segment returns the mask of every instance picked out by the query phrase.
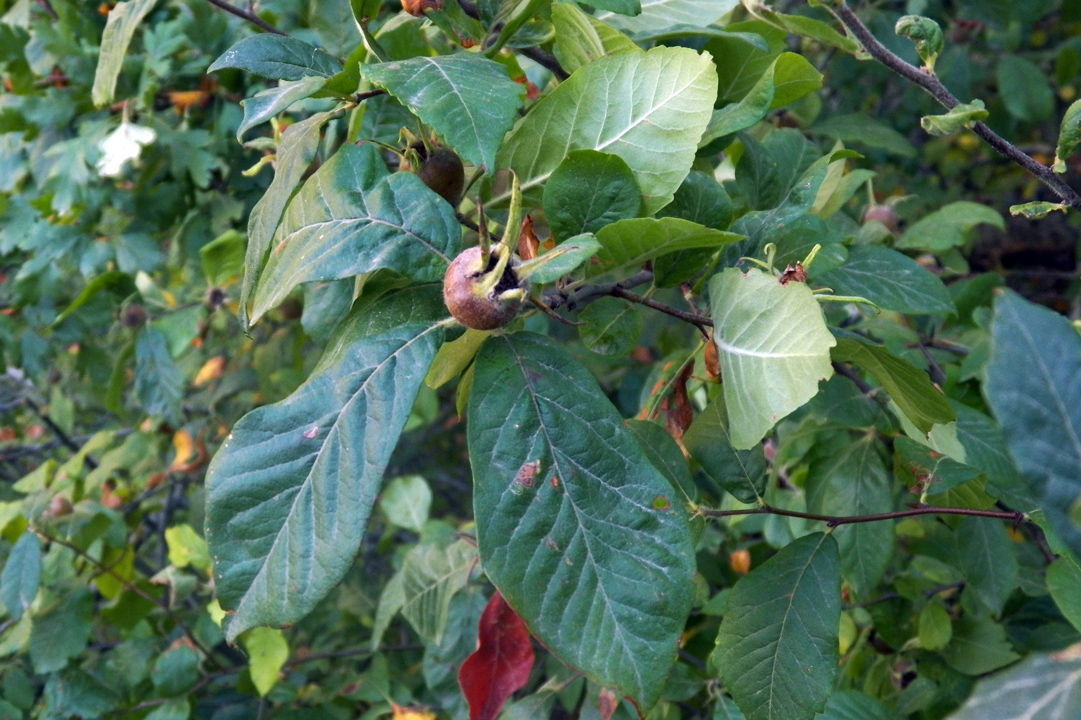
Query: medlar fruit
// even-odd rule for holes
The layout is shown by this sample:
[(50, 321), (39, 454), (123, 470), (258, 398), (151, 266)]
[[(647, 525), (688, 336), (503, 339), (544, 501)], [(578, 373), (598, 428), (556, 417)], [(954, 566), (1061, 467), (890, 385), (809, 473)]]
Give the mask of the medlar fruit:
[(482, 250), (479, 246), (466, 249), (449, 265), (444, 280), (444, 300), (453, 317), (464, 326), (478, 330), (490, 330), (505, 326), (516, 317), (528, 293), (528, 281), (520, 281), (515, 271), (518, 261), (511, 258), (511, 250), (502, 243), (492, 246), (486, 263), (482, 262)]
[(403, 10), (415, 17), (424, 17), (424, 11), (429, 9), (438, 11), (442, 9), (443, 5), (443, 0), (401, 0)]
[[(406, 154), (399, 164), (399, 169), (413, 172), (431, 189), (446, 200), (453, 207), (458, 207), (464, 188), (465, 176), (463, 163), (455, 152), (444, 146), (433, 146), (429, 151), (421, 141), (410, 144)], [(419, 160), (419, 168), (413, 165)]]

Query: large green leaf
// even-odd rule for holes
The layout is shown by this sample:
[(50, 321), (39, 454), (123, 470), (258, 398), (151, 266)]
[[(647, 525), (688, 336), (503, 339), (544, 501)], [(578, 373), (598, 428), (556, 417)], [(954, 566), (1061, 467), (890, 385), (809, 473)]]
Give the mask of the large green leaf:
[(244, 38), (235, 44), (212, 63), (206, 72), (234, 68), (272, 79), (294, 81), (313, 76), (329, 78), (342, 71), (342, 64), (332, 56), (308, 43), (295, 38), (266, 33), (254, 35)]
[(326, 79), (320, 76), (308, 76), (294, 83), (280, 84), (276, 87), (264, 90), (241, 102), (244, 109), (244, 118), (237, 130), (237, 140), (241, 141), (244, 134), (247, 130), (269, 120), (295, 103), (313, 95), (326, 85)]
[(847, 146), (863, 147), (874, 150), (879, 150), (903, 157), (916, 157), (917, 151), (907, 138), (892, 127), (874, 120), (865, 114), (854, 114), (834, 116), (816, 124), (807, 130), (811, 134), (822, 134), (839, 139)]
[(468, 437), (475, 484), (474, 504), (479, 546), (485, 572), (533, 632), (555, 655), (600, 684), (636, 699), (644, 709), (658, 700), (692, 601), (694, 562), (688, 520), (668, 481), (654, 468), (588, 371), (546, 338), (526, 333), (489, 339), (477, 357), (469, 407)]
[(1071, 557), (1058, 557), (1046, 570), (1046, 580), (1048, 591), (1065, 618), (1072, 624), (1075, 629), (1081, 631), (1081, 569)]
[(1032, 483), (1040, 504), (1052, 526), (1075, 554), (1081, 555), (1081, 525), (1075, 512), (1081, 492), (1081, 337), (1066, 318), (1008, 292), (995, 300), (991, 358), (985, 369), (986, 377), (983, 390), (989, 405), (1002, 426), (1007, 446), (1020, 469)]
[(620, 220), (638, 217), (642, 201), (634, 175), (623, 159), (615, 155), (589, 150), (575, 150), (556, 168), (545, 185), (543, 196), (543, 205), (553, 237), (562, 240), (583, 233), (595, 233), (603, 227)]
[(816, 282), (828, 286), (840, 294), (865, 297), (883, 309), (910, 314), (949, 314), (955, 311), (954, 304), (941, 280), (914, 260), (894, 250), (878, 246), (858, 246), (851, 249), (847, 261), (840, 267), (817, 276)]
[(94, 105), (100, 108), (112, 102), (116, 85), (127, 51), (137, 27), (156, 4), (158, 0), (130, 0), (116, 3), (109, 12), (104, 31), (101, 38), (100, 51), (91, 94)]
[(827, 328), (817, 301), (804, 283), (796, 282), (781, 284), (776, 276), (754, 269), (745, 274), (730, 267), (710, 280), (709, 292), (714, 325), (713, 335), (719, 351), (724, 380), (724, 394), (733, 448), (750, 449), (781, 419), (817, 394), (819, 380), (828, 379), (833, 372), (829, 351), (837, 342)]
[[(762, 21), (753, 20), (726, 26), (730, 34), (710, 40), (704, 48), (713, 56), (718, 71), (719, 81), (717, 102), (721, 104), (736, 103), (743, 99), (778, 55), (786, 49), (786, 33)], [(747, 34), (762, 37), (766, 44), (765, 48), (747, 40)]]
[(620, 299), (609, 297), (602, 297), (588, 305), (578, 316), (578, 320), (584, 324), (579, 327), (579, 335), (584, 345), (590, 350), (595, 353), (612, 357), (620, 357), (628, 354), (635, 346), (642, 328), (642, 315), (637, 305)]
[(701, 248), (718, 249), (730, 243), (740, 240), (741, 236), (731, 233), (712, 229), (696, 223), (674, 217), (638, 218), (622, 220), (602, 228), (596, 235), (603, 248), (597, 255), (597, 262), (586, 266), (587, 275), (592, 276), (639, 267), (644, 262), (662, 255), (680, 250)]
[(520, 180), (523, 193), (536, 202), (540, 188), (570, 150), (593, 149), (621, 156), (634, 173), (645, 200), (645, 211), (650, 214), (668, 203), (691, 167), (698, 141), (709, 120), (716, 91), (716, 74), (708, 55), (701, 55), (687, 48), (658, 47), (646, 52), (625, 52), (603, 57), (579, 69), (529, 111), (508, 137), (497, 158), (497, 167), (514, 169)]
[(684, 446), (708, 478), (742, 502), (753, 504), (763, 501), (767, 479), (765, 458), (761, 448), (756, 447), (746, 450), (737, 450), (732, 447), (728, 426), (728, 418), (723, 395), (718, 395), (694, 421), (683, 437)]
[(977, 682), (973, 692), (959, 709), (949, 716), (950, 720), (1070, 720), (1081, 716), (1081, 658), (1076, 653), (1060, 652), (1061, 653), (1032, 655), (1008, 670)]
[[(893, 485), (881, 448), (872, 435), (834, 449), (823, 444), (823, 452), (815, 457), (809, 469), (807, 481), (807, 507), (809, 512), (840, 516), (869, 515), (893, 511)], [(834, 532), (839, 547), (843, 577), (849, 582), (856, 597), (866, 600), (882, 577), (893, 553), (895, 541), (893, 522), (856, 523), (838, 527)]]
[(241, 294), (240, 317), (246, 328), (248, 321), (248, 304), (255, 287), (273, 237), (289, 201), (315, 156), (319, 146), (323, 126), (333, 117), (331, 111), (316, 114), (300, 122), (290, 125), (283, 133), (278, 146), (275, 175), (268, 189), (252, 209), (247, 223), (248, 242), (245, 254)]
[(411, 173), (396, 173), (387, 177), (386, 166), (374, 144), (345, 145), (304, 184), (285, 212), (268, 261), (255, 292), (252, 313), (252, 322), (284, 299), (296, 286), (304, 282), (336, 280), (381, 268), (389, 268), (416, 280), (425, 281), (441, 279), (450, 260), (458, 253), (462, 233), (452, 208)]
[(1014, 508), (1026, 512), (1037, 508), (1038, 504), (1027, 481), (1019, 472), (1007, 450), (1001, 426), (985, 414), (954, 401), (951, 405), (955, 411), (957, 418), (956, 424), (957, 436), (965, 451), (965, 464), (982, 471), (987, 476), (987, 491), (993, 496)]
[(832, 352), (833, 360), (853, 363), (870, 372), (920, 432), (927, 433), (937, 424), (944, 424), (953, 421), (956, 416), (947, 399), (931, 382), (927, 374), (905, 360), (894, 355), (883, 347), (852, 338), (841, 338)]
[(511, 81), (504, 66), (479, 55), (464, 53), (432, 57), (416, 57), (405, 60), (361, 66), (362, 77), (384, 88), (435, 130), (459, 155), (476, 165), (494, 172), (496, 154), (503, 137), (512, 126), (522, 105), (523, 85)]
[(1048, 119), (1053, 113), (1055, 106), (1055, 94), (1048, 80), (1047, 74), (1031, 61), (1012, 53), (1005, 53), (1000, 56), (996, 69), (996, 77), (1000, 99), (1008, 112), (1015, 117), (1025, 122), (1034, 123)]
[(895, 245), (899, 248), (931, 251), (940, 253), (963, 244), (968, 231), (980, 224), (988, 224), (1001, 230), (1005, 230), (1005, 224), (1001, 214), (993, 208), (973, 202), (960, 201), (949, 204), (926, 216), (907, 229)]
[(255, 625), (284, 625), (300, 619), (341, 579), (356, 555), (384, 468), (409, 414), (423, 378), (443, 336), (444, 309), (439, 288), (431, 285), (397, 291), (355, 311), (342, 323), (310, 378), (294, 394), (276, 404), (256, 409), (240, 420), (213, 460), (207, 474), (207, 539), (213, 559), (216, 587), (222, 606), (234, 612), (226, 631), (230, 639)]
[(18, 622), (34, 600), (37, 594), (41, 575), (41, 543), (35, 532), (24, 532), (15, 544), (7, 558), (0, 576), (0, 598), (12, 620)]
[(586, 14), (572, 3), (560, 3), (552, 6), (551, 14), (556, 36), (553, 52), (560, 64), (568, 73), (572, 73), (582, 66), (606, 55), (629, 50), (637, 50), (638, 46), (624, 34)]
[(444, 547), (436, 543), (429, 543), (413, 548), (406, 557), (401, 571), (402, 601), (401, 613), (425, 641), (437, 644), (441, 642), (448, 620), (450, 603), (456, 593), (465, 587), (470, 572), (476, 564), (477, 550), (470, 544), (462, 539)]
[(736, 583), (729, 598), (711, 664), (718, 668), (727, 688), (748, 720), (810, 720), (823, 710), (830, 694), (838, 662), (838, 631), (841, 607), (840, 586), (840, 563), (837, 544), (832, 536), (815, 533), (797, 539)]
[(992, 615), (999, 616), (1006, 601), (1017, 586), (1018, 562), (1013, 543), (1010, 539), (1002, 522), (991, 518), (964, 517), (958, 527), (955, 564), (964, 574), (967, 584), (966, 593), (970, 588)]
[(946, 662), (954, 669), (962, 673), (975, 676), (982, 675), (1005, 666), (1019, 659), (1008, 641), (1004, 627), (987, 617), (978, 617), (968, 614), (962, 616), (955, 624), (951, 641), (943, 653)]
[(768, 111), (789, 103), (821, 87), (822, 75), (805, 58), (795, 53), (782, 53), (770, 65), (747, 94), (737, 102), (714, 111), (699, 144), (703, 146), (715, 140), (751, 127), (766, 116)]
[(713, 24), (739, 4), (739, 0), (641, 0), (641, 13), (634, 17), (628, 17), (611, 13), (598, 13), (598, 19), (631, 33), (659, 30), (675, 25), (686, 25), (696, 27), (703, 27)]
[(60, 670), (66, 666), (69, 659), (78, 655), (85, 650), (92, 631), (94, 601), (90, 591), (83, 585), (68, 590), (34, 617), (28, 645), (29, 654), (35, 670), (40, 675)]

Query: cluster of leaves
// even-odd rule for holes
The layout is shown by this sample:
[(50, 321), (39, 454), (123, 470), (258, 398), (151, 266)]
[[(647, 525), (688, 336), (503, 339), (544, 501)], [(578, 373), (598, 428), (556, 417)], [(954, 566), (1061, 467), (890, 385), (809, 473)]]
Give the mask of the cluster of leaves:
[[(1081, 82), (1078, 2), (887, 3), (853, 22), (842, 2), (789, 3), (783, 12), (750, 0), (408, 2), (368, 0), (264, 0), (251, 9), (216, 0), (127, 0), (112, 6), (6, 0), (0, 4), (0, 210), (3, 484), (0, 488), (0, 717), (301, 718), (740, 718), (952, 718), (1077, 716), (1081, 667), (1081, 336), (1066, 318), (1005, 288), (1007, 274), (977, 253), (980, 238), (1006, 229), (1003, 210), (1034, 216), (1073, 206), (979, 144), (996, 132), (1026, 148), (1048, 177), (1072, 179), (1081, 105), (1068, 106)], [(449, 262), (490, 235), (521, 256), (533, 303), (499, 331), (465, 330), (448, 315), (440, 285)], [(417, 167), (444, 145), (464, 161), (465, 194)], [(940, 111), (911, 80), (942, 82), (962, 103)], [(868, 28), (914, 76), (895, 76), (861, 33)], [(1077, 288), (1060, 286), (1050, 300), (1069, 308)], [(1042, 221), (1076, 225), (1073, 213)]]

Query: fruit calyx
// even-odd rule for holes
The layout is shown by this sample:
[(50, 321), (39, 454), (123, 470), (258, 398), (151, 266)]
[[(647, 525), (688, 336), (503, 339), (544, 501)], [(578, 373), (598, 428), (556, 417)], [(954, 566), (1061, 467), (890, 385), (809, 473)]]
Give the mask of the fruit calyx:
[(449, 266), (444, 279), (444, 300), (453, 317), (465, 327), (478, 330), (490, 330), (505, 326), (516, 317), (528, 293), (528, 281), (520, 281), (515, 270), (518, 262), (504, 243), (492, 245), (486, 259), (480, 246), (470, 248), (462, 252)]

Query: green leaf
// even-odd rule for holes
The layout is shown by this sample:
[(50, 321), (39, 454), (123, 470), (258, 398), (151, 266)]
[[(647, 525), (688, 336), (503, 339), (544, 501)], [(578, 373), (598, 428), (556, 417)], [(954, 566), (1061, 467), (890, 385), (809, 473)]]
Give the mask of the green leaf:
[(1028, 219), (1033, 220), (1042, 218), (1055, 211), (1067, 212), (1069, 206), (1064, 203), (1055, 203), (1043, 201), (1037, 201), (1011, 206), (1009, 209), (1010, 214), (1014, 216), (1022, 216)]
[(766, 116), (768, 111), (785, 105), (821, 87), (822, 75), (801, 55), (785, 52), (776, 58), (746, 95), (740, 101), (714, 111), (698, 146), (703, 147), (713, 141), (751, 127)]
[(1081, 491), (1081, 338), (1067, 319), (1045, 308), (1032, 304), (1010, 291), (995, 299), (991, 359), (986, 367), (983, 391), (989, 405), (1003, 428), (1006, 444), (1018, 467), (1032, 484), (1041, 506), (1054, 529), (1075, 554), (1081, 554), (1081, 525), (1076, 518), (1075, 510)]
[(733, 212), (731, 199), (721, 184), (710, 174), (693, 169), (684, 180), (676, 192), (672, 202), (657, 212), (657, 217), (675, 217), (719, 230), (727, 228), (731, 221)]
[(835, 137), (848, 146), (854, 145), (873, 150), (878, 150), (904, 157), (917, 157), (917, 151), (906, 137), (891, 127), (872, 119), (864, 114), (857, 113), (832, 117), (816, 124), (806, 131), (811, 134), (823, 134)]
[(848, 259), (842, 266), (816, 276), (816, 282), (831, 288), (840, 295), (862, 296), (884, 309), (909, 314), (935, 314), (948, 315), (956, 311), (948, 292), (940, 279), (915, 261), (899, 252), (879, 246), (857, 246), (850, 249)]
[(644, 262), (668, 253), (686, 249), (707, 248), (714, 250), (741, 239), (740, 235), (712, 229), (678, 218), (664, 217), (660, 218), (639, 218), (623, 220), (601, 228), (596, 237), (603, 247), (597, 254), (597, 263), (586, 266), (586, 275), (592, 276), (639, 267)]
[(190, 566), (203, 571), (210, 571), (211, 561), (205, 538), (204, 540), (190, 524), (179, 524), (166, 529), (164, 534), (168, 549), (168, 555), (170, 563), (179, 568)]
[(581, 68), (536, 104), (508, 136), (497, 157), (497, 167), (514, 169), (521, 182), (521, 189), (530, 202), (535, 201), (543, 184), (571, 150), (592, 149), (620, 156), (633, 171), (644, 200), (647, 215), (668, 204), (691, 166), (700, 137), (708, 121), (716, 91), (716, 75), (709, 57), (685, 48), (657, 47), (647, 52), (629, 52), (603, 57)]
[(248, 655), (249, 669), (253, 684), (261, 696), (266, 696), (278, 681), (279, 674), (289, 656), (289, 646), (282, 632), (275, 628), (258, 627), (246, 632), (241, 641)]
[(1073, 155), (1081, 141), (1081, 100), (1077, 100), (1069, 106), (1063, 116), (1060, 126), (1060, 131), (1056, 147), (1056, 154), (1053, 166), (1054, 173), (1064, 173), (1066, 169), (1066, 160)]
[(200, 678), (199, 665), (200, 659), (198, 653), (187, 645), (179, 644), (161, 654), (157, 659), (151, 674), (151, 679), (157, 693), (164, 696), (180, 696), (188, 693)]
[[(852, 516), (878, 514), (893, 511), (893, 487), (881, 447), (872, 436), (865, 436), (859, 440), (831, 450), (815, 456), (809, 468), (806, 487), (808, 512), (839, 516)], [(857, 598), (867, 599), (884, 575), (894, 550), (895, 543), (894, 524), (888, 521), (842, 525), (833, 532), (840, 550), (842, 576), (847, 580)]]
[(79, 586), (64, 593), (34, 618), (28, 646), (30, 658), (37, 674), (45, 674), (63, 669), (70, 659), (80, 654), (85, 650), (91, 634), (93, 614), (93, 598), (87, 587)]
[(630, 50), (635, 51), (639, 49), (635, 43), (622, 33), (588, 15), (571, 3), (560, 3), (552, 6), (551, 13), (556, 35), (553, 51), (562, 68), (569, 73), (603, 56)]
[(829, 350), (837, 343), (826, 326), (817, 301), (805, 283), (795, 282), (782, 285), (775, 276), (753, 269), (745, 274), (734, 268), (729, 268), (710, 279), (709, 291), (714, 327), (713, 336), (718, 348), (724, 376), (723, 386), (733, 447), (747, 450), (758, 443), (779, 420), (801, 406), (817, 393), (819, 381), (827, 379), (833, 374)]
[(990, 225), (1004, 231), (1005, 223), (998, 211), (985, 205), (961, 200), (945, 205), (908, 228), (896, 243), (897, 248), (916, 250), (928, 250), (934, 253), (944, 252), (963, 243), (967, 232), (978, 225)]
[(230, 229), (200, 248), (199, 252), (203, 272), (209, 287), (221, 287), (235, 278), (239, 277), (242, 271), (245, 251), (245, 236), (239, 231)]
[(520, 264), (515, 270), (519, 280), (529, 279), (534, 283), (540, 284), (552, 282), (576, 269), (601, 249), (601, 245), (592, 234), (581, 234), (573, 237), (561, 243), (555, 248), (534, 259)]
[(146, 716), (145, 720), (188, 720), (191, 714), (191, 710), (190, 701), (185, 697), (179, 697), (170, 699), (155, 708)]
[(999, 96), (1008, 113), (1023, 122), (1034, 123), (1042, 122), (1050, 117), (1054, 111), (1055, 97), (1046, 75), (1036, 64), (1013, 53), (1003, 53), (1000, 58), (995, 70)]
[(623, 15), (631, 16), (635, 16), (641, 13), (642, 8), (640, 0), (598, 0), (594, 3), (591, 3), (596, 9), (604, 11), (609, 11)]
[(439, 287), (428, 286), (391, 293), (352, 313), (339, 328), (309, 380), (282, 402), (253, 410), (235, 425), (229, 438), (215, 456), (207, 473), (207, 539), (214, 562), (216, 588), (223, 607), (235, 611), (225, 633), (230, 640), (255, 625), (284, 625), (300, 619), (340, 580), (355, 558), (384, 468), (410, 412), (423, 377), (443, 337), (444, 308)]
[(115, 693), (89, 674), (79, 669), (72, 668), (50, 676), (46, 682), (43, 695), (45, 703), (45, 712), (51, 717), (63, 717), (98, 718), (108, 716), (116, 707), (119, 700)]
[(641, 0), (641, 13), (634, 17), (629, 17), (604, 12), (596, 14), (598, 19), (613, 26), (630, 33), (645, 32), (663, 29), (675, 25), (688, 25), (696, 27), (703, 27), (713, 24), (739, 4), (739, 0)]
[(673, 489), (683, 493), (685, 501), (692, 502), (696, 494), (696, 490), (687, 461), (680, 447), (669, 433), (659, 423), (642, 420), (627, 420), (624, 424), (635, 437), (651, 464), (667, 478)]
[(490, 172), (495, 170), (496, 153), (504, 136), (512, 126), (522, 105), (523, 85), (511, 81), (504, 66), (475, 54), (463, 53), (432, 57), (417, 57), (407, 60), (361, 66), (361, 74), (369, 81), (385, 89), (436, 131), (460, 156)]
[(579, 335), (586, 348), (597, 354), (612, 357), (621, 357), (626, 355), (636, 346), (642, 327), (642, 314), (635, 305), (624, 300), (610, 297), (603, 297), (592, 302), (578, 315), (578, 321), (584, 323), (579, 329)]
[(848, 690), (834, 692), (830, 697), (825, 709), (822, 714), (816, 716), (815, 720), (898, 720), (897, 715), (881, 702), (873, 697), (857, 691)]
[(467, 329), (461, 336), (454, 340), (443, 344), (436, 355), (425, 379), (425, 384), (432, 389), (437, 389), (462, 373), (471, 362), (482, 343), (489, 336), (490, 332), (471, 329)]
[(839, 339), (831, 354), (834, 361), (851, 362), (870, 372), (899, 407), (907, 418), (923, 433), (930, 432), (934, 425), (947, 423), (955, 419), (955, 413), (942, 393), (934, 387), (926, 373), (888, 351), (885, 347), (874, 345), (851, 338)]
[(797, 539), (736, 583), (732, 590), (717, 639), (717, 647), (711, 659), (711, 665), (718, 668), (727, 688), (748, 720), (810, 720), (826, 707), (838, 663), (838, 630), (840, 619), (840, 563), (837, 544), (832, 536), (816, 533)]
[(41, 543), (36, 533), (27, 531), (23, 533), (18, 539), (7, 558), (0, 576), (0, 597), (10, 617), (14, 622), (18, 622), (34, 600), (37, 594), (41, 575)]
[(1036, 654), (1029, 656), (1007, 671), (978, 681), (972, 693), (960, 708), (950, 715), (950, 720), (990, 720), (1063, 720), (1081, 716), (1081, 661), (1075, 653), (1062, 652), (1050, 654)]
[(461, 230), (452, 208), (411, 173), (396, 173), (387, 177), (386, 166), (375, 145), (345, 145), (310, 177), (286, 209), (268, 261), (255, 292), (251, 319), (252, 323), (283, 300), (295, 286), (305, 282), (335, 280), (382, 268), (392, 269), (420, 282), (442, 279), (447, 264), (457, 254), (461, 241)]
[(269, 120), (299, 101), (310, 97), (327, 85), (327, 78), (320, 76), (308, 76), (290, 84), (284, 84), (264, 90), (241, 102), (244, 112), (244, 117), (236, 133), (237, 141), (242, 142), (243, 135), (249, 129)]
[(432, 492), (424, 478), (418, 475), (410, 475), (397, 478), (387, 484), (379, 499), (379, 506), (391, 523), (419, 534), (428, 519), (432, 501)]
[(135, 377), (134, 388), (136, 396), (146, 412), (153, 416), (161, 417), (175, 426), (180, 425), (180, 406), (184, 393), (184, 379), (169, 352), (166, 338), (162, 332), (151, 325), (143, 328), (138, 335), (135, 346)]
[(470, 572), (476, 563), (477, 550), (463, 539), (445, 547), (432, 543), (416, 546), (406, 557), (401, 572), (402, 614), (426, 642), (440, 644), (447, 625), (450, 603), (456, 593), (465, 587)]
[(932, 19), (916, 15), (907, 15), (899, 18), (895, 25), (895, 33), (910, 40), (915, 44), (917, 52), (929, 72), (933, 72), (937, 57), (944, 49), (944, 37), (940, 26)]
[(136, 29), (157, 3), (157, 0), (128, 0), (116, 3), (109, 12), (100, 45), (101, 49), (91, 92), (92, 101), (96, 107), (100, 108), (111, 103), (113, 99), (116, 85), (128, 49)]
[(761, 502), (765, 494), (767, 478), (765, 459), (761, 448), (756, 447), (746, 450), (736, 450), (732, 445), (728, 427), (728, 417), (723, 395), (718, 395), (694, 421), (683, 437), (683, 445), (708, 478), (742, 502), (750, 504)]
[(1036, 509), (1037, 505), (1028, 483), (1018, 471), (1006, 448), (1002, 428), (987, 415), (954, 401), (951, 405), (955, 411), (957, 418), (956, 425), (957, 437), (965, 452), (965, 463), (987, 475), (987, 491), (1012, 507), (1024, 511)]
[(1081, 631), (1081, 570), (1073, 559), (1068, 557), (1059, 557), (1047, 568), (1046, 575), (1047, 589), (1061, 612), (1074, 628)]
[(860, 43), (853, 39), (836, 31), (833, 27), (819, 20), (805, 16), (784, 14), (771, 11), (762, 6), (757, 6), (752, 10), (755, 16), (787, 32), (809, 38), (825, 45), (833, 47), (858, 56), (865, 53)]
[(932, 601), (923, 606), (918, 616), (918, 635), (921, 647), (925, 650), (935, 651), (940, 650), (947, 646), (952, 637), (952, 626), (949, 614), (942, 604)]
[(253, 208), (249, 216), (247, 229), (248, 241), (244, 263), (244, 272), (241, 291), (241, 320), (245, 330), (248, 325), (248, 305), (255, 287), (273, 237), (288, 203), (315, 156), (319, 146), (323, 126), (331, 119), (334, 113), (327, 112), (316, 114), (307, 119), (289, 126), (283, 133), (278, 146), (275, 176), (266, 192)]
[(993, 616), (999, 616), (1006, 601), (1017, 586), (1018, 562), (1014, 546), (1000, 520), (968, 516), (963, 518), (957, 529), (957, 544), (955, 565), (964, 573), (967, 584)]
[(328, 79), (343, 70), (341, 63), (329, 54), (303, 41), (290, 37), (266, 33), (245, 37), (235, 44), (212, 63), (206, 72), (233, 68), (271, 79), (295, 81), (314, 76)]
[(973, 676), (982, 675), (1010, 664), (1020, 658), (1012, 649), (1002, 625), (988, 618), (979, 618), (964, 614), (956, 623), (950, 643), (942, 654), (948, 665), (959, 672)]
[(970, 103), (957, 105), (944, 114), (921, 117), (921, 126), (925, 131), (934, 136), (945, 136), (966, 128), (971, 128), (973, 123), (985, 120), (989, 114), (981, 100), (974, 100)]
[(72, 313), (84, 305), (103, 291), (112, 293), (118, 298), (122, 299), (134, 293), (136, 289), (132, 276), (128, 273), (117, 271), (108, 271), (97, 276), (86, 285), (75, 299), (57, 317), (51, 324), (55, 327)]
[(601, 685), (635, 699), (644, 710), (659, 698), (692, 602), (694, 562), (688, 521), (680, 502), (655, 509), (655, 501), (673, 496), (669, 482), (652, 466), (589, 372), (548, 339), (527, 333), (491, 338), (478, 355), (469, 406), (468, 438), (475, 485), (474, 502), (478, 541), (486, 574), (538, 638), (555, 655)]
[(934, 495), (951, 490), (975, 478), (981, 474), (978, 469), (958, 462), (942, 452), (933, 449), (927, 445), (907, 437), (897, 437), (894, 444), (896, 464), (903, 467), (903, 472), (910, 474), (914, 479), (926, 484), (927, 494)]
[(589, 150), (577, 150), (570, 152), (548, 179), (543, 192), (543, 205), (552, 235), (558, 240), (585, 233), (595, 233), (603, 227), (619, 220), (637, 217), (641, 209), (642, 199), (634, 175), (623, 159), (615, 155)]

